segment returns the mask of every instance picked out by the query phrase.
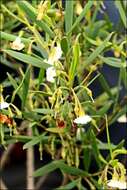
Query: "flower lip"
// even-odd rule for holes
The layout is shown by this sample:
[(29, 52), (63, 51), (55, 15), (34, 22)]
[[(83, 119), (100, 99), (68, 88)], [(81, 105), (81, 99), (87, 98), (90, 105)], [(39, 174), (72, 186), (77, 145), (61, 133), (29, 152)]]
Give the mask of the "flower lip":
[(125, 181), (116, 180), (112, 179), (111, 181), (110, 179), (107, 185), (109, 187), (121, 189), (124, 190), (122, 189), (127, 189), (127, 185)]
[(127, 122), (127, 118), (126, 115), (123, 115), (121, 116), (116, 120), (120, 123), (126, 123)]
[(25, 46), (21, 41), (21, 39), (22, 38), (18, 37), (14, 40), (16, 41), (14, 41), (10, 44), (12, 49), (16, 50), (20, 50), (19, 51), (23, 49)]
[(92, 119), (89, 115), (85, 115), (77, 117), (74, 121), (74, 123), (79, 124), (85, 124), (89, 123)]
[(6, 102), (1, 102), (0, 105), (0, 110), (5, 109), (3, 108), (8, 108), (9, 106), (10, 105)]
[(46, 77), (47, 81), (54, 83), (55, 79), (53, 78), (56, 77), (56, 71), (54, 67), (49, 67), (46, 71)]

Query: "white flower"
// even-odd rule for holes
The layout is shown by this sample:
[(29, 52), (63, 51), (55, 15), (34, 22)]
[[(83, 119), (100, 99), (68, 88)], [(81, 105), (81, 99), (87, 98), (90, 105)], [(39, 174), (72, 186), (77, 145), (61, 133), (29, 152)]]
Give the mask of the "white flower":
[(126, 115), (121, 115), (123, 116), (119, 117), (117, 121), (120, 123), (126, 123), (127, 122), (127, 118)]
[(50, 54), (48, 60), (44, 60), (49, 64), (53, 66), (51, 67), (49, 67), (46, 71), (46, 77), (47, 81), (54, 83), (55, 79), (53, 78), (56, 77), (56, 71), (54, 67), (54, 63), (56, 62), (61, 58), (62, 52), (60, 45), (59, 43), (58, 46), (57, 46), (52, 49)]
[(21, 39), (22, 38), (18, 37), (14, 40), (16, 41), (14, 41), (10, 44), (12, 49), (16, 50), (20, 50), (19, 51), (23, 49), (25, 46), (21, 41)]
[(0, 102), (0, 110), (6, 108), (10, 107), (8, 106), (10, 105), (6, 102)]
[(109, 181), (107, 185), (110, 187), (114, 188), (123, 189), (127, 189), (127, 185), (126, 182), (122, 181), (124, 182), (117, 180), (113, 180), (113, 179)]
[(56, 77), (56, 71), (54, 67), (49, 67), (46, 71), (46, 77), (47, 81), (54, 83), (55, 79), (53, 78)]
[(60, 43), (58, 46), (54, 47), (51, 51), (51, 52), (47, 61), (48, 64), (52, 65), (56, 62), (61, 58), (62, 52), (60, 45)]
[(86, 124), (92, 120), (92, 118), (88, 115), (85, 115), (77, 117), (74, 121), (74, 123), (81, 124)]

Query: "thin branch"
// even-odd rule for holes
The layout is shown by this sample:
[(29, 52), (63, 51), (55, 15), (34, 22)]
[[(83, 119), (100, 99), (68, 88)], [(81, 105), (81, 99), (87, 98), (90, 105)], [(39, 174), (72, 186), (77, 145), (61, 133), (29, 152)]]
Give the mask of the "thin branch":
[(4, 183), (2, 179), (0, 179), (0, 186), (1, 190), (8, 190), (8, 189)]
[(15, 145), (16, 144), (10, 144), (7, 149), (7, 150), (4, 151), (1, 158), (0, 164), (0, 168), (3, 169), (6, 164), (6, 163), (8, 160), (9, 156)]

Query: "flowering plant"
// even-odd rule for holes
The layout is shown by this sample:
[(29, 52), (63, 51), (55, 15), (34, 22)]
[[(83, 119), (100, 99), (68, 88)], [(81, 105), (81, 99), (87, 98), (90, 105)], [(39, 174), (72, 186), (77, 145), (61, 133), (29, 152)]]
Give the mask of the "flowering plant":
[[(126, 89), (126, 62), (125, 41), (124, 36), (115, 31), (111, 32), (111, 27), (109, 21), (104, 20), (98, 21), (96, 19), (98, 11), (104, 11), (104, 6), (103, 1), (74, 1), (65, 1), (65, 7), (61, 0), (53, 3), (49, 0), (39, 2), (34, 0), (31, 5), (29, 1), (17, 1), (14, 5), (13, 12), (9, 8), (9, 2), (6, 6), (2, 3), (3, 15), (9, 14), (14, 20), (15, 24), (21, 29), (15, 32), (11, 29), (7, 29), (3, 20), (1, 36), (2, 40), (2, 63), (15, 70), (17, 75), (13, 75), (8, 72), (6, 80), (2, 84), (1, 88), (0, 111), (0, 125), (1, 144), (6, 148), (9, 144), (17, 142), (24, 142), (23, 149), (33, 150), (34, 146), (38, 144), (40, 155), (40, 159), (43, 159), (43, 152), (47, 152), (51, 157), (50, 162), (32, 173), (33, 177), (44, 176), (57, 169), (60, 169), (63, 180), (58, 189), (70, 189), (74, 188), (81, 189), (86, 189), (85, 187), (92, 189), (98, 189), (112, 187), (126, 189), (126, 172), (124, 166), (117, 157), (120, 154), (127, 154), (123, 141), (115, 145), (111, 142), (110, 138), (109, 127), (126, 113), (125, 102), (125, 96), (121, 102), (119, 100), (119, 92), (123, 84)], [(119, 79), (118, 86), (111, 88), (102, 72), (104, 65), (119, 69)], [(125, 28), (125, 18), (124, 5), (116, 0), (116, 7), (121, 6), (118, 10), (120, 14), (123, 25)], [(3, 90), (9, 86), (13, 86), (13, 90), (12, 94), (7, 96), (5, 101), (3, 97)], [(95, 95), (92, 86), (98, 80), (98, 86), (102, 86), (102, 91), (99, 95)], [(105, 130), (107, 138), (107, 142), (100, 141), (100, 134)], [(106, 53), (111, 50), (115, 56), (106, 57)], [(34, 184), (28, 183), (28, 189), (35, 189)], [(95, 172), (91, 170), (93, 159), (95, 163)], [(107, 157), (103, 156), (102, 150), (108, 150)], [(22, 135), (21, 128), (23, 124), (24, 133)], [(32, 154), (32, 161), (34, 161), (34, 155)], [(18, 106), (15, 99), (18, 98)], [(16, 121), (20, 119), (20, 124)], [(9, 123), (10, 119), (14, 121)], [(5, 22), (7, 18), (5, 15)]]

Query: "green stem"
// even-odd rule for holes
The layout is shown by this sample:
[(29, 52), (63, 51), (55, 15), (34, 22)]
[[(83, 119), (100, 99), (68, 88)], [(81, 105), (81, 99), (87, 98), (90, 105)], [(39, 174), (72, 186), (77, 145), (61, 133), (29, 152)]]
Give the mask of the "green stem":
[(105, 115), (106, 125), (106, 131), (108, 144), (110, 153), (111, 159), (113, 159), (112, 153), (112, 149), (111, 145), (109, 132), (108, 127), (108, 120), (107, 115)]

